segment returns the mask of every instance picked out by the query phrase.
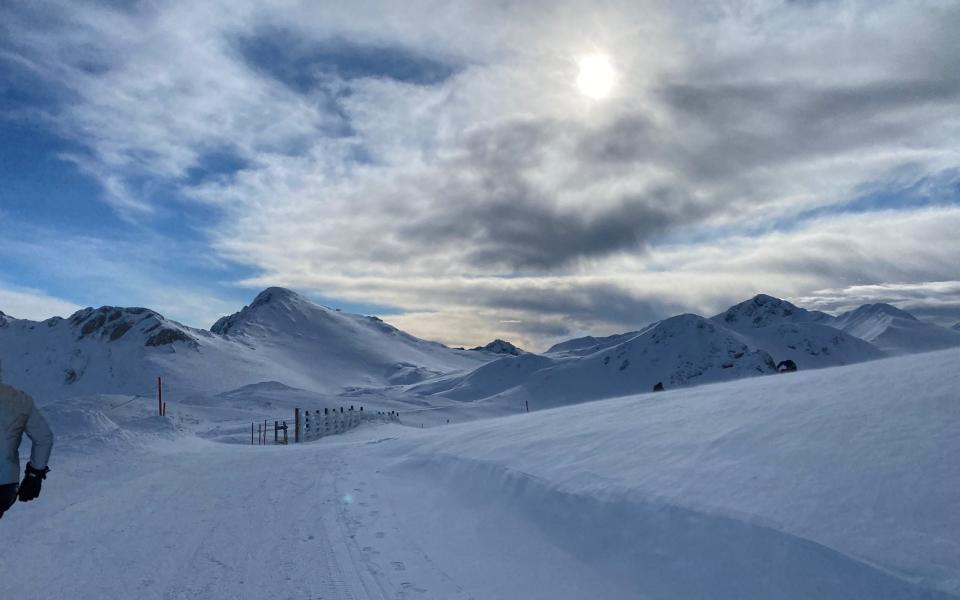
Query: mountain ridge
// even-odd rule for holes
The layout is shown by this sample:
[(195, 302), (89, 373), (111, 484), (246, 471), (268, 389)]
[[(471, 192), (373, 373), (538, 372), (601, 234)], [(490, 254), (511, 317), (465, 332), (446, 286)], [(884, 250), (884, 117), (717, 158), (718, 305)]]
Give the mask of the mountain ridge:
[(256, 386), (268, 381), (309, 393), (332, 395), (366, 389), (393, 388), (411, 398), (433, 398), (462, 401), (536, 399), (553, 404), (650, 391), (657, 382), (672, 387), (776, 372), (775, 364), (792, 359), (801, 370), (849, 364), (896, 354), (960, 345), (960, 332), (927, 323), (889, 304), (869, 304), (836, 316), (806, 309), (770, 295), (759, 294), (709, 318), (691, 314), (677, 315), (629, 332), (602, 337), (585, 336), (557, 343), (542, 354), (530, 354), (501, 339), (470, 350), (455, 349), (405, 333), (376, 317), (352, 314), (320, 305), (289, 289), (269, 286), (238, 311), (220, 318), (207, 330), (188, 327), (147, 308), (106, 306), (80, 309), (67, 318), (55, 317), (38, 322), (14, 318), (0, 312), (0, 355), (10, 381), (43, 398), (85, 393), (150, 393), (157, 374), (183, 393), (217, 394), (245, 387), (250, 394), (270, 386)]

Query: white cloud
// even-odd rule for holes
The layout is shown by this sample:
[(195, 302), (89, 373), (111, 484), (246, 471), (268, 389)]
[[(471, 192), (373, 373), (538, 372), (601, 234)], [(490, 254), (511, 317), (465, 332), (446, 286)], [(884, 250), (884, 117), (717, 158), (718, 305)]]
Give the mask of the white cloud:
[(68, 316), (81, 307), (71, 302), (47, 294), (40, 290), (17, 288), (0, 282), (0, 310), (9, 316), (21, 319), (42, 320), (55, 316)]

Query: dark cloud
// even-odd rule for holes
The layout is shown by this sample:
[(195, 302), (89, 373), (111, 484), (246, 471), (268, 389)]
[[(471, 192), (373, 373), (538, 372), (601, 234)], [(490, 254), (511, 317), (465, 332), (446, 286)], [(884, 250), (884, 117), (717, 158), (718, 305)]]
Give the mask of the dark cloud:
[(914, 136), (937, 111), (945, 113), (955, 108), (960, 97), (960, 78), (951, 72), (950, 78), (889, 80), (859, 85), (827, 86), (813, 83), (779, 82), (775, 83), (713, 84), (678, 83), (665, 86), (661, 93), (674, 115), (674, 121), (703, 134), (687, 138), (686, 146), (668, 148), (677, 167), (705, 184), (743, 174), (759, 168), (772, 168), (802, 161), (813, 161), (896, 143)]
[[(571, 144), (583, 149), (585, 159), (571, 175), (571, 185), (585, 185), (600, 179), (595, 171), (622, 160), (616, 141), (606, 146), (597, 132), (549, 120), (513, 121), (472, 133), (464, 139), (458, 159), (438, 168), (431, 192), (443, 205), (436, 210), (414, 215), (401, 227), (402, 237), (444, 245), (466, 245), (465, 258), (474, 266), (500, 270), (523, 272), (556, 269), (579, 259), (598, 257), (622, 250), (641, 252), (653, 240), (674, 227), (697, 222), (718, 208), (697, 202), (678, 187), (652, 186), (641, 192), (614, 192), (565, 207), (556, 196), (564, 190), (545, 188), (537, 180), (551, 150)], [(623, 135), (645, 128), (640, 117), (627, 119), (634, 126)]]
[(256, 69), (303, 93), (307, 93), (326, 88), (332, 78), (345, 81), (361, 78), (385, 78), (418, 85), (432, 85), (442, 82), (457, 72), (460, 67), (450, 62), (422, 54), (412, 48), (375, 42), (366, 42), (336, 37), (319, 40), (311, 38), (292, 30), (262, 26), (255, 34), (236, 38), (234, 43), (244, 60)]

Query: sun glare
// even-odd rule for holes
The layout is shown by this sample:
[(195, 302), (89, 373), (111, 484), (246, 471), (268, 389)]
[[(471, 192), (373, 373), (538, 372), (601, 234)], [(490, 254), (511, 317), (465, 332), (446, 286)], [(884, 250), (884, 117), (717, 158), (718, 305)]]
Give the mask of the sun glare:
[(601, 99), (610, 95), (614, 82), (614, 70), (609, 57), (603, 54), (592, 54), (578, 59), (579, 73), (576, 80), (577, 87), (582, 94), (593, 99)]

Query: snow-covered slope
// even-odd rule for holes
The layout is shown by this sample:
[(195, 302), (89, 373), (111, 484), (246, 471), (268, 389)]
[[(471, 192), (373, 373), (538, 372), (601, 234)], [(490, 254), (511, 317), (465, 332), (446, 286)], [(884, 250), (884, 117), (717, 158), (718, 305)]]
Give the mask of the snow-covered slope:
[(736, 305), (709, 320), (689, 313), (654, 323), (638, 331), (604, 337), (583, 337), (556, 344), (542, 356), (506, 357), (482, 366), (470, 373), (439, 378), (409, 387), (410, 394), (466, 401), (490, 400), (515, 405), (524, 402), (539, 408), (614, 396), (652, 391), (655, 384), (662, 383), (667, 389), (775, 372), (777, 363), (790, 359), (802, 370), (844, 365), (881, 358), (886, 355), (870, 343), (832, 326), (835, 318), (823, 312), (805, 310), (783, 300), (762, 294)]
[(581, 356), (575, 354), (542, 356), (529, 354), (517, 357), (505, 357), (485, 365), (468, 374), (429, 382), (411, 387), (413, 393), (467, 401), (487, 400), (503, 403), (530, 402), (533, 407), (539, 408), (633, 393), (650, 392), (658, 382), (669, 388), (776, 372), (770, 355), (761, 350), (752, 350), (734, 335), (720, 326), (696, 315), (686, 314), (666, 319), (635, 335), (622, 338), (612, 345), (601, 345), (600, 350)]
[(4, 380), (44, 400), (58, 396), (100, 393), (144, 393), (154, 388), (157, 375), (166, 375), (172, 366), (181, 365), (180, 380), (194, 382), (191, 371), (199, 371), (215, 380), (218, 373), (209, 362), (223, 363), (224, 356), (245, 350), (220, 343), (207, 332), (191, 329), (144, 308), (101, 307), (80, 310), (67, 319), (55, 317), (42, 322), (7, 318), (0, 324), (0, 354)]
[[(334, 600), (369, 598), (580, 600), (585, 598), (683, 600), (956, 600), (960, 595), (960, 511), (956, 510), (960, 477), (959, 351), (953, 349), (841, 367), (677, 389), (424, 430), (396, 425), (367, 426), (313, 443), (269, 446), (212, 443), (211, 426), (226, 433), (231, 412), (239, 415), (241, 429), (250, 425), (244, 407), (179, 405), (170, 417), (154, 417), (143, 399), (100, 396), (53, 403), (44, 408), (59, 438), (40, 500), (14, 506), (2, 520), (2, 541), (15, 550), (0, 561), (0, 598), (20, 600), (130, 598), (323, 598)], [(266, 383), (223, 394), (234, 401), (247, 393), (290, 393), (279, 383)]]
[(638, 331), (634, 331), (603, 337), (586, 336), (565, 341), (554, 345), (545, 352), (546, 355), (560, 357), (585, 356), (615, 346), (631, 339), (657, 323)]
[(881, 350), (889, 354), (902, 354), (935, 350), (960, 345), (960, 333), (937, 325), (919, 320), (909, 313), (888, 304), (879, 303), (865, 305), (837, 317), (830, 325), (871, 343)]
[(715, 322), (735, 331), (749, 347), (766, 349), (777, 363), (786, 360), (793, 360), (800, 369), (819, 368), (849, 364), (880, 358), (885, 354), (869, 343), (831, 326), (834, 318), (823, 312), (805, 310), (786, 301), (766, 295), (760, 294), (751, 299), (736, 305), (710, 319)]
[(806, 598), (829, 599), (945, 598), (960, 594), (960, 513), (957, 509), (960, 462), (952, 459), (960, 452), (960, 367), (960, 351), (950, 350), (825, 370), (816, 370), (603, 401), (503, 419), (477, 422), (429, 433), (430, 443), (410, 444), (407, 475), (427, 469), (424, 479), (442, 480), (479, 505), (487, 498), (528, 519), (569, 553), (599, 563), (608, 577), (627, 583), (627, 597), (674, 598)]
[(317, 305), (288, 290), (270, 287), (240, 312), (219, 320), (210, 331), (188, 328), (147, 309), (106, 307), (80, 310), (68, 319), (54, 318), (39, 323), (2, 316), (0, 323), (0, 354), (5, 380), (42, 400), (93, 393), (155, 394), (156, 378), (161, 375), (173, 398), (182, 399), (187, 395), (209, 395), (264, 381), (273, 381), (315, 392), (335, 393), (349, 386), (410, 383), (447, 372), (469, 369), (493, 358), (487, 354), (455, 350), (408, 335), (374, 317), (346, 314)]
[(448, 372), (472, 368), (492, 358), (479, 353), (451, 349), (441, 344), (416, 338), (374, 317), (350, 314), (320, 306), (289, 290), (281, 288), (269, 288), (259, 294), (251, 304), (239, 312), (217, 321), (210, 330), (230, 340), (252, 345), (263, 355), (270, 357), (273, 361), (297, 366), (298, 370), (316, 373), (318, 378), (335, 382), (338, 388), (344, 385), (373, 385), (409, 383)]

